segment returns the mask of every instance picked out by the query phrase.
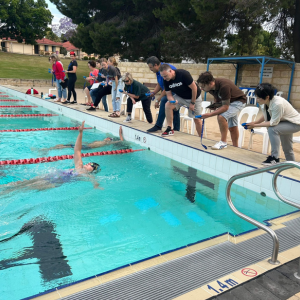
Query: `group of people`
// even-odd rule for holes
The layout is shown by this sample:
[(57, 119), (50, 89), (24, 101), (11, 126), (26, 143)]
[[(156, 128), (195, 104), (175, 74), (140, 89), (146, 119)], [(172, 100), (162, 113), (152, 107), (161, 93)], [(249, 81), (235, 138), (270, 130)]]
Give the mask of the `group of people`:
[[(159, 93), (155, 100), (155, 108), (159, 108), (158, 117), (153, 127), (149, 128), (148, 132), (153, 133), (161, 131), (166, 117), (167, 127), (162, 133), (163, 137), (174, 135), (175, 131), (180, 131), (180, 115), (179, 111), (181, 106), (187, 107), (189, 117), (193, 118), (198, 135), (200, 136), (202, 131), (202, 120), (216, 116), (221, 134), (221, 140), (211, 147), (214, 150), (221, 150), (227, 148), (227, 134), (229, 129), (233, 146), (237, 147), (239, 135), (238, 125), (238, 115), (246, 104), (246, 97), (243, 91), (236, 86), (233, 82), (225, 78), (214, 78), (210, 72), (202, 72), (196, 83), (188, 71), (179, 69), (170, 64), (161, 62), (157, 57), (151, 56), (146, 62), (150, 70), (156, 74), (157, 84), (152, 93), (146, 86), (134, 79), (131, 73), (127, 72), (123, 76), (114, 57), (104, 58), (96, 61), (89, 61), (90, 76), (85, 79), (91, 84), (84, 89), (88, 99), (88, 111), (94, 111), (102, 100), (105, 110), (108, 111), (106, 95), (112, 94), (113, 112), (108, 116), (114, 118), (120, 118), (120, 113), (122, 95), (127, 95), (127, 116), (124, 122), (130, 122), (133, 105), (140, 100), (147, 120), (151, 125), (153, 121), (151, 110), (151, 100)], [(283, 98), (275, 95), (275, 89), (271, 84), (263, 83), (257, 86), (255, 93), (258, 103), (262, 106), (263, 116), (254, 122), (247, 124), (248, 130), (257, 127), (267, 127), (271, 145), (271, 155), (262, 163), (266, 165), (279, 163), (280, 141), (287, 160), (295, 160), (293, 149), (293, 133), (300, 131), (300, 114), (294, 109), (290, 103)], [(212, 95), (215, 100), (210, 113), (201, 114), (202, 110), (201, 105), (201, 90)], [(71, 54), (71, 62), (66, 72), (69, 77), (76, 76), (77, 63)], [(62, 69), (57, 61), (52, 60), (55, 65), (54, 71), (59, 83), (63, 79), (61, 73), (57, 75)], [(70, 86), (67, 102), (70, 100), (69, 96), (73, 93), (74, 101), (69, 103), (76, 103), (76, 91), (72, 88), (73, 79)]]

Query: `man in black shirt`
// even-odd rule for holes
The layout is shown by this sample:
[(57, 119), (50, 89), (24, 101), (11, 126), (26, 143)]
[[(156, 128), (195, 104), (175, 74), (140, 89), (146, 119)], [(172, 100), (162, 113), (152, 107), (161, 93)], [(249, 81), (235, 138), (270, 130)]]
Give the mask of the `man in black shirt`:
[(187, 106), (189, 109), (188, 113), (189, 117), (194, 119), (197, 131), (199, 136), (201, 136), (202, 126), (202, 119), (195, 119), (195, 116), (201, 114), (201, 92), (200, 88), (196, 85), (192, 77), (188, 71), (180, 69), (172, 70), (170, 66), (166, 64), (162, 64), (160, 68), (160, 73), (164, 80), (164, 85), (166, 93), (168, 100), (165, 107), (168, 127), (167, 127), (166, 131), (162, 133), (162, 136), (174, 135), (174, 131), (171, 128), (173, 121), (173, 110), (179, 110), (181, 106)]

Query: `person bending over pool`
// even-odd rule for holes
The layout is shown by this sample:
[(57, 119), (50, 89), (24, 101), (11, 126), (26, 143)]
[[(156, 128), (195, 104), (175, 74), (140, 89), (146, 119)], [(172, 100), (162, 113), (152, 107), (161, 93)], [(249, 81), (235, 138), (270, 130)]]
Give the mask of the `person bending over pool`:
[(98, 183), (92, 174), (97, 172), (101, 170), (100, 165), (94, 162), (91, 162), (84, 165), (82, 161), (81, 151), (82, 147), (82, 142), (83, 131), (85, 120), (79, 128), (79, 134), (76, 141), (74, 149), (74, 157), (75, 169), (59, 170), (43, 176), (36, 177), (32, 179), (14, 182), (1, 186), (5, 189), (1, 191), (1, 195), (7, 194), (15, 190), (37, 190), (41, 191), (60, 186), (64, 183), (71, 182), (72, 180), (91, 181), (95, 188), (100, 188)]
[[(101, 141), (95, 141), (87, 144), (83, 144), (82, 146), (82, 150), (87, 150), (95, 148), (99, 148), (108, 145), (118, 143), (122, 141), (124, 141), (122, 130), (122, 128), (120, 125), (119, 131), (119, 135), (120, 139), (118, 140), (108, 137)], [(41, 152), (49, 151), (52, 150), (69, 148), (73, 148), (76, 146), (73, 144), (58, 144), (58, 145), (48, 148), (39, 149), (38, 151)]]

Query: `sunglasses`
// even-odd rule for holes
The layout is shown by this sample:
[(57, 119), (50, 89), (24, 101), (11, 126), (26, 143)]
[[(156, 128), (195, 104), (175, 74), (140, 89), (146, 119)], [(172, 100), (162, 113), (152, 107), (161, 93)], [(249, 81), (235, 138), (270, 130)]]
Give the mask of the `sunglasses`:
[(127, 83), (131, 81), (130, 80), (126, 80), (123, 82)]
[(256, 87), (260, 90), (263, 91), (264, 89), (260, 84)]

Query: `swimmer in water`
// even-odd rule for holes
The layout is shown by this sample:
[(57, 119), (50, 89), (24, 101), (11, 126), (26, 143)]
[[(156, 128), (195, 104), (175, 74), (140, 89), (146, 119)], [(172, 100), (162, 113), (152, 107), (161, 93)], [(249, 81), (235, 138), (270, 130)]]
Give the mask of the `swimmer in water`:
[(4, 195), (9, 193), (15, 190), (38, 190), (40, 191), (60, 186), (64, 183), (69, 182), (75, 179), (83, 181), (91, 181), (95, 188), (100, 188), (98, 183), (95, 178), (92, 174), (97, 172), (101, 170), (99, 164), (94, 162), (90, 162), (84, 165), (82, 161), (81, 151), (82, 147), (82, 143), (83, 131), (85, 121), (83, 121), (81, 126), (79, 126), (79, 134), (76, 141), (74, 148), (74, 158), (75, 168), (66, 170), (59, 170), (55, 172), (40, 177), (36, 177), (32, 179), (14, 182), (1, 186), (5, 190), (0, 192), (0, 195)]
[[(119, 131), (119, 135), (120, 139), (119, 140), (115, 140), (112, 138), (108, 137), (101, 141), (95, 141), (87, 144), (83, 144), (82, 146), (82, 150), (87, 150), (95, 148), (99, 148), (108, 145), (118, 143), (124, 141), (122, 129), (122, 126), (120, 126)], [(73, 144), (58, 144), (58, 145), (48, 148), (38, 149), (39, 152), (47, 152), (51, 150), (62, 149), (69, 148), (73, 148), (76, 146)], [(35, 150), (37, 149), (33, 149), (31, 150)]]

